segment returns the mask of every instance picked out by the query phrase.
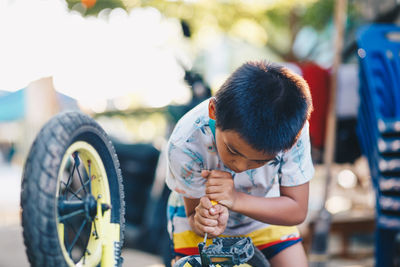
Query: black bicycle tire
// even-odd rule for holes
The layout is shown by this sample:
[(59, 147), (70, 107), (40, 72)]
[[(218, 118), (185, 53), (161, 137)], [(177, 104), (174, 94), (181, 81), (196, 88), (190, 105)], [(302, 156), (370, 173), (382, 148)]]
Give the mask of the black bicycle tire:
[(120, 241), (117, 247), (115, 258), (120, 266), (122, 265), (121, 251), (124, 237), (125, 213), (124, 190), (123, 192), (122, 176), (117, 155), (110, 139), (103, 129), (94, 119), (80, 112), (71, 111), (56, 115), (45, 124), (33, 142), (24, 167), (21, 188), (21, 201), (23, 236), (27, 254), (30, 265), (43, 267), (48, 266), (68, 266), (63, 254), (60, 244), (57, 230), (56, 193), (58, 172), (64, 155), (67, 149), (73, 142), (84, 141), (93, 146), (98, 153), (106, 169), (110, 190), (112, 207), (111, 212), (111, 223), (120, 223)]

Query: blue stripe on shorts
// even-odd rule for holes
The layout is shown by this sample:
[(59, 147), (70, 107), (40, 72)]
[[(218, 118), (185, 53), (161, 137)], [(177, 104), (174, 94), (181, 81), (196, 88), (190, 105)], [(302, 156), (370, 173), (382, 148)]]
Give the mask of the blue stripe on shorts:
[(302, 238), (301, 238), (294, 240), (284, 241), (266, 248), (265, 248), (262, 250), (261, 251), (268, 260), (275, 256), (276, 255), (283, 250), (297, 243), (302, 241)]

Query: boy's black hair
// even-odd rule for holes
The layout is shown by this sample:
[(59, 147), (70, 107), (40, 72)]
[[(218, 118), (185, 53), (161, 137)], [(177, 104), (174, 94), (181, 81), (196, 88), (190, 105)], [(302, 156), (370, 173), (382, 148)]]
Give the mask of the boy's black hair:
[(304, 124), (309, 117), (312, 110), (312, 100), (308, 85), (303, 78), (283, 67), (262, 61), (258, 62), (247, 62), (237, 69), (226, 81), (218, 91), (215, 96), (216, 102), (216, 126), (222, 130), (232, 130), (236, 132), (252, 147), (257, 150), (270, 154), (274, 154), (292, 147), (296, 141)]

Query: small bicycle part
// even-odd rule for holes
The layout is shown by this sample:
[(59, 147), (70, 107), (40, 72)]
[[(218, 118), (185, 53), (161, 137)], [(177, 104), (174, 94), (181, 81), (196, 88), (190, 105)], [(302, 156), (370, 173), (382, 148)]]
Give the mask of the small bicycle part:
[(213, 239), (213, 244), (206, 247), (204, 241), (198, 244), (199, 249), (201, 262), (201, 266), (204, 267), (213, 266), (217, 264), (223, 267), (226, 266), (232, 266), (237, 265), (248, 262), (252, 258), (254, 254), (254, 247), (252, 241), (250, 237), (226, 237), (222, 238), (216, 237), (218, 238)]

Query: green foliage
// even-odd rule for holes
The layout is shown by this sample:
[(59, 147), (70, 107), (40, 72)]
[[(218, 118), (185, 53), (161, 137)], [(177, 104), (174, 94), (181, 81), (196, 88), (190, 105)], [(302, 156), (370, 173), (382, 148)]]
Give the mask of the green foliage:
[(85, 8), (81, 0), (66, 0), (69, 9), (72, 10), (76, 10), (80, 12), (83, 16), (96, 16), (103, 10), (109, 8), (109, 9), (120, 8), (126, 9), (125, 5), (124, 4), (121, 0), (97, 0), (94, 6), (89, 8)]
[[(236, 38), (251, 42), (256, 45), (266, 45), (280, 57), (289, 60), (296, 60), (291, 52), (293, 43), (299, 30), (305, 26), (313, 27), (318, 33), (324, 31), (333, 20), (335, 0), (292, 0), (270, 1), (256, 0), (248, 2), (241, 0), (222, 1), (208, 0), (188, 1), (178, 0), (174, 1), (156, 0), (97, 0), (95, 6), (81, 12), (84, 16), (95, 15), (105, 8), (123, 8), (128, 11), (136, 7), (153, 7), (157, 9), (167, 17), (173, 17), (184, 21), (189, 25), (192, 37), (196, 38), (197, 34), (203, 29), (212, 29), (223, 32)], [(348, 14), (350, 22), (356, 20), (359, 16), (357, 9), (353, 1), (349, 1)], [(80, 4), (82, 0), (66, 0), (70, 9)], [(260, 37), (251, 39), (251, 35)]]
[(335, 0), (320, 0), (309, 6), (301, 17), (300, 20), (300, 24), (310, 26), (319, 31), (323, 30), (326, 26), (332, 20), (334, 12), (334, 8)]

